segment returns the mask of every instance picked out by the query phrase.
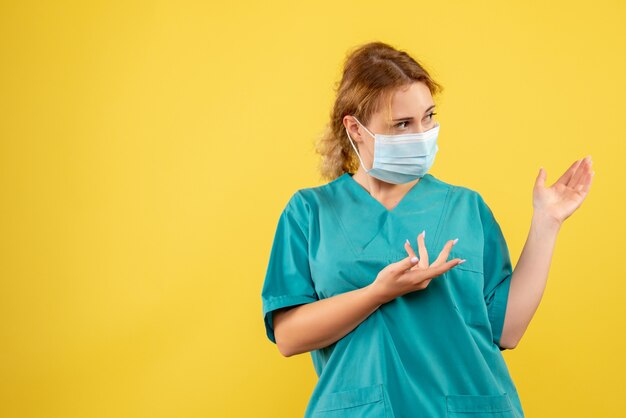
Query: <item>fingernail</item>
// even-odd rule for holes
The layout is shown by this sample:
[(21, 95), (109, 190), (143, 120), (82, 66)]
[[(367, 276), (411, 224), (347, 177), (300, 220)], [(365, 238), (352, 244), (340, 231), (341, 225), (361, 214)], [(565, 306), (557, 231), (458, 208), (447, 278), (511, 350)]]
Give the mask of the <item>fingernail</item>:
[(410, 245), (410, 242), (407, 238), (405, 242), (405, 243)]
[(453, 240), (453, 245), (457, 243), (458, 242), (458, 238), (457, 238)]
[(413, 257), (409, 260), (412, 262), (414, 262), (412, 263), (418, 262), (418, 258), (417, 257)]
[(422, 231), (422, 235), (425, 239), (425, 231), (426, 230)]
[(464, 263), (466, 260), (467, 259), (463, 259), (460, 261), (459, 262), (457, 265)]

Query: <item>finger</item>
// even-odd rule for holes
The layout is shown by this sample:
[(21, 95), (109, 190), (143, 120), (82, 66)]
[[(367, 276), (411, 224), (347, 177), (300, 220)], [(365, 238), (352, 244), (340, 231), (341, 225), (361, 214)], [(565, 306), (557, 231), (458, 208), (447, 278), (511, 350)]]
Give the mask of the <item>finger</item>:
[(419, 259), (412, 248), (408, 239), (407, 239), (404, 244), (405, 250), (406, 250), (409, 257), (414, 258), (416, 260), (411, 268), (411, 270), (419, 268), (418, 264), (419, 260)]
[(545, 181), (547, 177), (547, 174), (544, 168), (542, 167), (540, 167), (539, 173), (536, 179), (535, 186), (535, 187), (539, 187), (544, 188), (545, 186)]
[(592, 183), (595, 175), (595, 171), (592, 171), (590, 175), (590, 177), (589, 181), (584, 188), (585, 193), (587, 193), (590, 189)]
[(560, 184), (566, 185), (577, 168), (582, 161), (582, 159), (574, 162), (564, 174), (559, 178), (555, 184), (558, 183), (562, 183)]
[(593, 178), (593, 177), (595, 173), (594, 171), (589, 171), (591, 172), (587, 173), (582, 183), (583, 184), (579, 184), (580, 190), (576, 190), (582, 192), (585, 197), (588, 192), (589, 192)]
[(466, 262), (466, 259), (464, 259), (456, 258), (446, 262), (442, 265), (440, 267), (439, 266), (441, 273), (438, 274), (442, 274), (447, 271), (453, 268), (454, 267)]
[(419, 234), (417, 238), (419, 255), (419, 266), (424, 268), (428, 267), (428, 254), (426, 249), (424, 239), (425, 241), (425, 230)]
[(584, 175), (590, 170), (591, 163), (590, 156), (586, 156), (580, 163), (568, 182), (567, 181), (567, 186), (576, 189)]
[(572, 185), (572, 188), (577, 192), (582, 192), (584, 187), (591, 177), (591, 169), (587, 169), (584, 173), (575, 184)]
[(449, 240), (444, 246), (438, 257), (432, 265), (439, 265), (444, 263), (447, 259), (453, 246), (458, 242), (458, 238), (457, 238), (453, 240)]
[(404, 244), (405, 249), (410, 257), (416, 257), (416, 255), (410, 244), (409, 240), (407, 239)]
[(568, 183), (568, 186), (576, 191), (580, 191), (581, 190), (587, 176), (591, 172), (590, 164), (587, 160), (583, 160), (583, 161), (576, 172), (572, 177)]
[[(436, 266), (431, 266), (426, 270), (428, 279), (432, 280), (440, 276), (444, 273), (456, 266), (466, 261), (460, 258), (456, 258)], [(417, 274), (423, 274), (423, 270), (419, 270), (421, 272)]]
[(395, 264), (394, 268), (396, 268), (398, 272), (402, 273), (409, 269), (416, 264), (418, 260), (417, 261), (415, 257), (408, 256), (403, 259), (393, 264)]

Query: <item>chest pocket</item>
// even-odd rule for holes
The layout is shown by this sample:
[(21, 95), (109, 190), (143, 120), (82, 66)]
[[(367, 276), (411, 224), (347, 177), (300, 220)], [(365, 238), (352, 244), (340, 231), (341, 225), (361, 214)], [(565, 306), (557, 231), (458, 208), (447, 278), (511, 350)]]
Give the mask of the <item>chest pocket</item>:
[(473, 418), (517, 418), (506, 392), (500, 395), (450, 395), (446, 396), (446, 400), (447, 418), (466, 418), (470, 416)]
[(463, 254), (456, 253), (453, 248), (448, 259), (459, 258), (468, 260), (445, 273), (447, 277), (445, 279), (452, 293), (452, 297), (456, 308), (462, 316), (466, 324), (477, 326), (488, 326), (488, 319), (483, 290), (484, 286), (483, 260), (481, 255), (479, 255), (463, 252)]
[(311, 416), (321, 418), (330, 418), (365, 417), (386, 418), (391, 416), (388, 413), (388, 401), (384, 391), (384, 384), (377, 384), (343, 391), (333, 392), (323, 395), (320, 398), (315, 411)]

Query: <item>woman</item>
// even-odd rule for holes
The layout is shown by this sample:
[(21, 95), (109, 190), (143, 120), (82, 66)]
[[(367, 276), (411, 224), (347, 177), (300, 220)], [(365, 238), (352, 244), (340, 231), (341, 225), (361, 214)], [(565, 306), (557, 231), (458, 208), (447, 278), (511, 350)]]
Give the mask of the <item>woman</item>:
[[(267, 336), (285, 356), (310, 352), (319, 379), (306, 409), (305, 417), (467, 417), (524, 417), (523, 408), (501, 352), (516, 347), (539, 304), (545, 285), (556, 237), (561, 225), (582, 203), (589, 190), (593, 174), (590, 157), (576, 161), (553, 186), (545, 187), (546, 170), (540, 169), (533, 191), (534, 212), (527, 241), (513, 273), (507, 245), (498, 222), (478, 191), (444, 182), (428, 173), (437, 152), (439, 125), (435, 120), (433, 95), (443, 90), (416, 60), (387, 44), (376, 41), (358, 48), (347, 58), (328, 130), (319, 145), (322, 175), (332, 180), (324, 185), (296, 191), (280, 215), (262, 292), (263, 312)], [(432, 263), (427, 248), (441, 251)], [(417, 237), (417, 253), (408, 237)]]

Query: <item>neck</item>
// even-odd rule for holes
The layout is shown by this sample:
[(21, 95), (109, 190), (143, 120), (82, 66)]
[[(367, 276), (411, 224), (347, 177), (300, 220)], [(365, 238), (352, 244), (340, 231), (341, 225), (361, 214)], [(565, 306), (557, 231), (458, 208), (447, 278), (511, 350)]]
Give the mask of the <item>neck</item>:
[(353, 176), (353, 179), (369, 192), (369, 194), (381, 200), (394, 200), (403, 196), (422, 179), (419, 178), (411, 182), (400, 184), (394, 184), (385, 182), (373, 177), (366, 173), (360, 165), (357, 171)]

